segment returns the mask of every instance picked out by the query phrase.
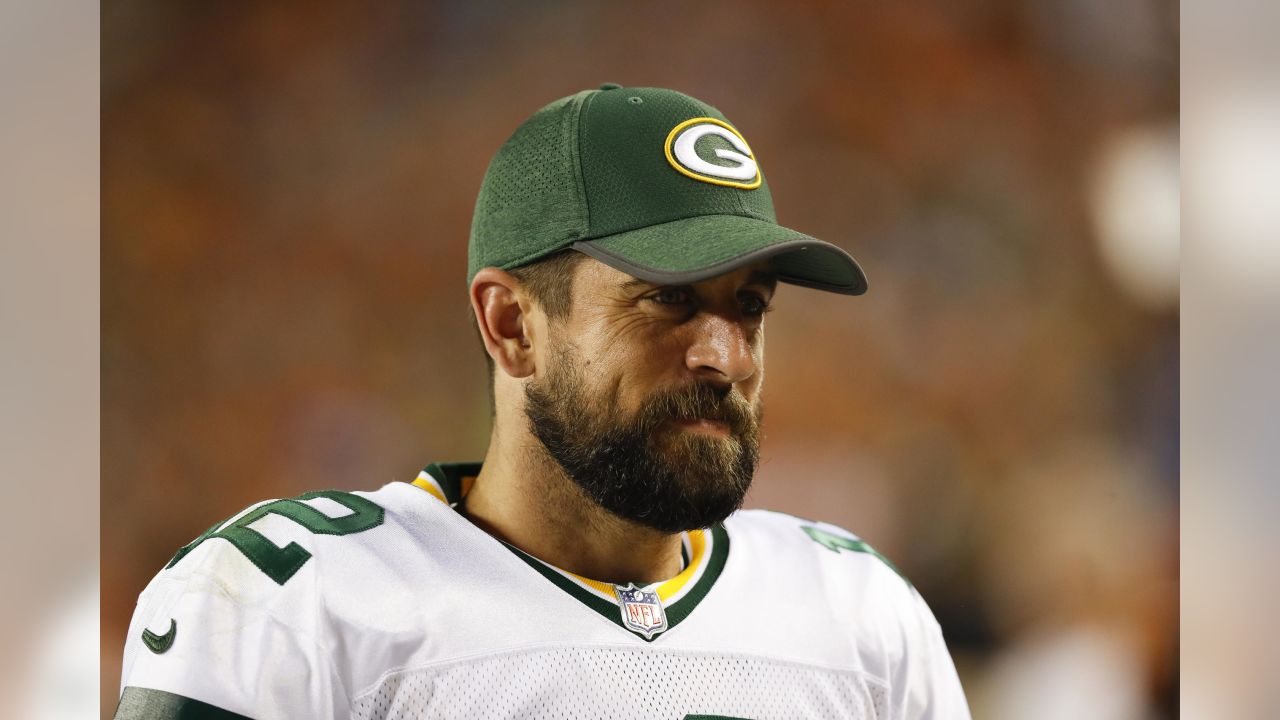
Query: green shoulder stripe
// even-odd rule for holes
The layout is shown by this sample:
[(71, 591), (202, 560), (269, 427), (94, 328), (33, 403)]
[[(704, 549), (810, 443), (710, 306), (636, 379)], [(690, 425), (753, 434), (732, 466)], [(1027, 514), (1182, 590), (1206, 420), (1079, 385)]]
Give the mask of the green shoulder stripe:
[(131, 686), (125, 688), (115, 715), (115, 720), (252, 720), (252, 719), (197, 700), (180, 695), (159, 690)]

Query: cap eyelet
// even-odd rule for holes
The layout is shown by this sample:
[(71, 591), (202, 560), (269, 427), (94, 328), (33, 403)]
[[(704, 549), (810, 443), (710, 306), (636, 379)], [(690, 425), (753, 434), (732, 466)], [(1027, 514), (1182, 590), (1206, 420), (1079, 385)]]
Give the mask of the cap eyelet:
[(632, 104), (641, 104), (644, 102), (642, 98), (637, 96), (632, 96), (627, 99), (627, 101)]

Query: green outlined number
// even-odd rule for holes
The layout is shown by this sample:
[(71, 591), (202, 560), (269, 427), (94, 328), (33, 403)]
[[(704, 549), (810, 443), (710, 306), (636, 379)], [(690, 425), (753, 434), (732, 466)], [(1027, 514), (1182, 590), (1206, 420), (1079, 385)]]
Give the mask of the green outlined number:
[(911, 584), (898, 568), (882, 554), (863, 541), (831, 533), (813, 526), (802, 526), (801, 530), (815, 542), (829, 550), (838, 554), (842, 550), (867, 554), (877, 558), (897, 574), (909, 585)]
[[(216, 538), (227, 540), (277, 584), (284, 585), (310, 558), (312, 554), (293, 541), (282, 548), (248, 526), (270, 513), (290, 519), (314, 534), (341, 536), (362, 532), (382, 524), (384, 520), (384, 509), (368, 499), (347, 492), (328, 490), (307, 493), (294, 499), (273, 500), (257, 507), (228, 524), (218, 523), (196, 539), (179, 550), (165, 568), (172, 568), (194, 549), (207, 540)], [(304, 501), (317, 498), (326, 498), (349, 509), (352, 513), (339, 517), (329, 517)]]

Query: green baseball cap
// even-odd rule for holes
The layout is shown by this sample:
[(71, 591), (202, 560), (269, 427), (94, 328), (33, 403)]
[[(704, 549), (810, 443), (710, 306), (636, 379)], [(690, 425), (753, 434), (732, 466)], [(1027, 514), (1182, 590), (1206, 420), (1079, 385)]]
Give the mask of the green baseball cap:
[(517, 268), (570, 247), (637, 278), (660, 284), (686, 284), (708, 279), (760, 259), (769, 259), (780, 281), (848, 295), (860, 295), (868, 289), (865, 275), (855, 260), (841, 248), (777, 224), (770, 192), (756, 158), (744, 138), (717, 109), (685, 94), (662, 88), (626, 88), (608, 82), (599, 89), (580, 92), (544, 106), (518, 128), (491, 160), (476, 202), (469, 245), (468, 283), (483, 267)]

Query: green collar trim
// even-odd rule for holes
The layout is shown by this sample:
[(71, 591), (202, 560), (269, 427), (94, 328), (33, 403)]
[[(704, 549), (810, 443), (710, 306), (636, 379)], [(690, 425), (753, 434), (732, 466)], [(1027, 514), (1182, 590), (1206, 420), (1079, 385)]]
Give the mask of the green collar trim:
[(448, 504), (452, 506), (461, 501), (463, 497), (462, 486), (462, 479), (469, 476), (473, 477), (479, 474), (482, 466), (482, 462), (443, 462), (429, 464), (423, 471), (430, 475), (437, 482), (444, 494)]
[[(704, 570), (683, 595), (669, 605), (663, 606), (667, 624), (666, 629), (649, 636), (630, 628), (623, 622), (620, 602), (607, 600), (589, 591), (544, 562), (505, 542), (503, 546), (545, 578), (565, 592), (619, 627), (649, 642), (654, 641), (686, 619), (707, 595), (718, 579), (726, 564), (730, 546), (729, 536), (722, 524), (707, 529), (713, 543)], [(483, 464), (479, 462), (442, 462), (429, 464), (424, 470), (438, 485), (450, 506), (456, 506), (463, 498), (463, 478), (478, 476)], [(687, 548), (681, 545), (683, 563), (686, 567), (691, 559)]]
[[(654, 641), (686, 619), (707, 595), (722, 573), (726, 563), (730, 544), (729, 535), (722, 525), (715, 525), (708, 530), (712, 537), (712, 548), (703, 573), (682, 597), (669, 605), (663, 605), (668, 628), (649, 637), (628, 627), (622, 620), (622, 610), (618, 602), (610, 602), (588, 591), (563, 575), (544, 562), (507, 543), (502, 543), (519, 558), (545, 578), (565, 592), (619, 627), (649, 642)], [(639, 588), (641, 583), (632, 583)]]
[(687, 617), (709, 592), (726, 565), (730, 544), (729, 536), (723, 525), (718, 524), (709, 529), (713, 539), (713, 545), (706, 569), (703, 574), (685, 595), (665, 610), (669, 626), (673, 628)]
[(556, 571), (549, 566), (518, 548), (503, 541), (504, 546), (538, 573), (561, 589), (593, 610), (621, 626), (618, 605), (607, 601), (589, 592)]

